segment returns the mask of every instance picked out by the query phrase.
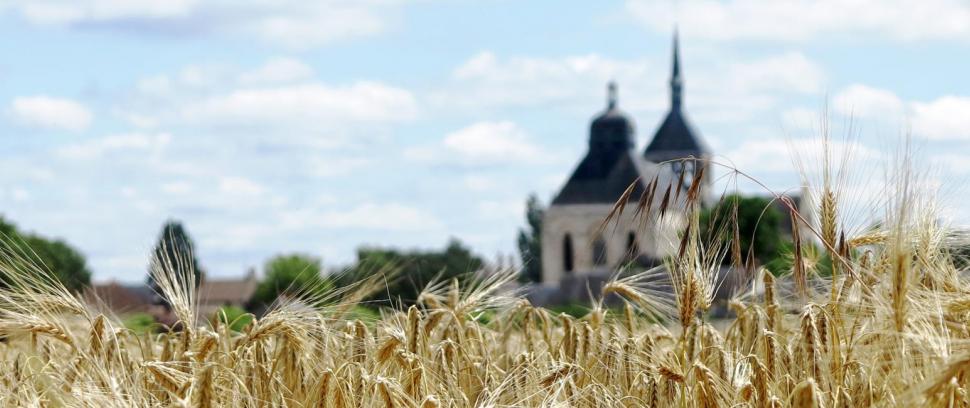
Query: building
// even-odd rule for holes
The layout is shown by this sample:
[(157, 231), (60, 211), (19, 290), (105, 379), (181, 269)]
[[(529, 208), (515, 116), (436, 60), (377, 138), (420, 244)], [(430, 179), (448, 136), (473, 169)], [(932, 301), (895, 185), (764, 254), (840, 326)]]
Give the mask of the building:
[[(158, 295), (146, 284), (131, 284), (127, 285), (116, 282), (110, 282), (90, 286), (84, 293), (85, 299), (91, 304), (105, 309), (121, 316), (139, 313), (146, 313), (155, 317), (157, 321), (169, 325), (174, 324), (176, 319), (173, 313), (160, 303)], [(245, 309), (256, 290), (259, 283), (254, 269), (250, 269), (242, 278), (209, 279), (203, 275), (199, 286), (196, 290), (196, 301), (199, 318), (213, 318), (219, 309), (225, 306), (231, 306)]]
[[(681, 176), (685, 180), (681, 187), (685, 192), (704, 162), (700, 160), (681, 160), (688, 158), (708, 159), (711, 153), (689, 121), (683, 107), (683, 81), (679, 59), (678, 39), (674, 34), (672, 72), (670, 80), (670, 109), (643, 153), (635, 150), (635, 122), (619, 109), (616, 83), (609, 83), (606, 110), (593, 119), (589, 131), (588, 151), (551, 203), (544, 216), (542, 232), (542, 285), (566, 287), (571, 282), (575, 282), (572, 292), (587, 290), (586, 285), (592, 277), (605, 278), (619, 266), (633, 261), (643, 265), (654, 265), (676, 247), (676, 233), (683, 220), (683, 200), (671, 206), (670, 215), (658, 224), (641, 225), (633, 219), (634, 211), (625, 211), (615, 224), (602, 228), (604, 220), (629, 186), (636, 183), (629, 200), (635, 204), (649, 183), (656, 178), (661, 189), (668, 185), (677, 185)], [(710, 194), (711, 172), (706, 170), (701, 179), (700, 195), (706, 201)], [(655, 194), (654, 201), (659, 203), (662, 194)], [(566, 297), (576, 297), (582, 293), (568, 293)]]
[(148, 285), (143, 284), (127, 285), (114, 281), (101, 284), (95, 284), (85, 288), (84, 298), (88, 303), (119, 315), (125, 315), (139, 313), (155, 314), (161, 312), (162, 307), (154, 303), (155, 294)]
[(249, 269), (243, 278), (219, 279), (203, 279), (197, 290), (199, 314), (210, 317), (215, 315), (219, 309), (225, 306), (230, 306), (245, 309), (256, 290), (259, 283), (254, 269)]

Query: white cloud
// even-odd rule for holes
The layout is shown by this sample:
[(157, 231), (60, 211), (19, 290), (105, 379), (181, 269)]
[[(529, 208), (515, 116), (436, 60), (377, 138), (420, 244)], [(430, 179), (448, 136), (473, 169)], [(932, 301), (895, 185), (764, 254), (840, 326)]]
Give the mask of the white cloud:
[(875, 88), (860, 84), (854, 84), (844, 89), (833, 97), (834, 108), (837, 112), (846, 116), (861, 117), (871, 117), (898, 118), (904, 111), (904, 105), (901, 99), (891, 91)]
[(135, 198), (138, 194), (138, 192), (136, 188), (130, 186), (126, 186), (119, 189), (119, 192), (121, 196), (127, 199)]
[[(899, 124), (903, 119), (907, 120), (915, 136), (932, 140), (946, 141), (957, 140), (970, 140), (970, 97), (950, 95), (927, 101), (907, 101), (888, 90), (875, 88), (859, 84), (855, 84), (847, 87), (834, 96), (834, 112), (846, 117), (873, 119), (878, 123), (891, 125), (901, 130), (907, 126)], [(799, 109), (803, 117), (807, 117), (809, 110)], [(813, 113), (818, 123), (820, 117), (819, 113)]]
[(440, 158), (439, 151), (433, 146), (413, 146), (403, 149), (402, 155), (406, 160), (427, 162), (434, 161)]
[(789, 146), (782, 140), (775, 139), (753, 140), (748, 140), (721, 154), (727, 158), (729, 162), (738, 169), (745, 172), (792, 172), (796, 170), (791, 157)]
[(809, 94), (818, 92), (821, 88), (824, 81), (824, 74), (822, 68), (801, 53), (793, 52), (786, 53), (746, 62), (739, 62), (731, 64), (729, 73), (717, 76), (722, 80), (727, 79), (731, 81), (730, 85), (739, 90), (744, 90), (748, 92), (769, 91), (803, 93)]
[(142, 114), (130, 112), (125, 112), (119, 109), (115, 112), (126, 122), (135, 127), (141, 129), (152, 129), (157, 127), (159, 123), (158, 118), (148, 114)]
[[(303, 14), (272, 15), (244, 22), (238, 26), (239, 31), (251, 34), (266, 41), (298, 49), (322, 45), (349, 38), (372, 35), (385, 31), (386, 21), (375, 8), (370, 8), (362, 2), (358, 4), (345, 1), (336, 1), (329, 4), (320, 4), (302, 10)], [(308, 5), (314, 2), (303, 2)]]
[(19, 187), (11, 188), (8, 193), (0, 189), (0, 200), (4, 199), (7, 195), (15, 202), (24, 202), (30, 200), (31, 196), (30, 192), (23, 188)]
[(443, 143), (448, 150), (466, 158), (476, 161), (520, 161), (533, 162), (546, 160), (542, 151), (529, 141), (529, 137), (525, 131), (513, 122), (506, 121), (498, 122), (479, 122), (468, 126), (445, 136)]
[(156, 75), (144, 78), (138, 81), (136, 85), (136, 90), (142, 94), (156, 97), (161, 96), (170, 96), (173, 91), (173, 87), (172, 80), (166, 75)]
[(493, 200), (483, 201), (478, 203), (478, 209), (480, 214), (487, 219), (494, 219), (517, 220), (525, 214), (525, 201), (521, 199), (507, 200), (501, 201)]
[(70, 24), (82, 22), (94, 22), (128, 18), (172, 18), (184, 16), (189, 12), (193, 4), (198, 2), (191, 0), (176, 0), (160, 2), (151, 0), (120, 0), (116, 1), (106, 0), (72, 1), (68, 2), (56, 1), (33, 1), (11, 2), (12, 6), (31, 22), (42, 24)]
[[(235, 84), (237, 78), (242, 79), (246, 72), (240, 73), (239, 68), (229, 64), (206, 63), (202, 64), (191, 64), (184, 66), (177, 71), (171, 73), (151, 75), (138, 80), (135, 87), (138, 96), (160, 100), (164, 100), (189, 95), (196, 97)], [(259, 68), (247, 72), (253, 75), (253, 79), (257, 79)], [(269, 60), (268, 64), (274, 60)]]
[(289, 228), (304, 228), (309, 227), (382, 230), (387, 231), (428, 231), (439, 230), (443, 228), (443, 223), (433, 215), (423, 210), (397, 203), (380, 204), (376, 203), (365, 203), (348, 210), (334, 210), (321, 212), (314, 210), (303, 210), (287, 212), (282, 215), (282, 224)]
[[(611, 59), (595, 54), (558, 57), (554, 58), (518, 57), (500, 58), (491, 52), (487, 51), (474, 55), (455, 69), (452, 74), (454, 83), (431, 98), (444, 106), (458, 105), (463, 107), (539, 105), (550, 102), (583, 103), (594, 97), (605, 101), (605, 86), (608, 81), (617, 80), (620, 84), (621, 98), (638, 93), (626, 91), (640, 87), (644, 78), (652, 78), (646, 74), (650, 66), (645, 59), (625, 60)], [(657, 85), (662, 81), (662, 77), (657, 76)]]
[[(825, 153), (825, 148), (821, 140), (814, 138), (806, 138), (788, 139), (776, 137), (774, 138), (760, 138), (746, 140), (719, 155), (723, 156), (738, 169), (745, 172), (758, 174), (781, 173), (787, 172), (792, 174), (797, 173), (799, 164), (806, 166), (805, 170), (816, 170)], [(829, 146), (831, 157), (840, 158), (846, 155), (852, 158), (852, 162), (864, 162), (871, 165), (883, 155), (875, 150), (856, 142), (830, 141)]]
[(158, 129), (187, 128), (186, 133), (205, 134), (199, 141), (222, 137), (243, 143), (248, 142), (275, 147), (296, 146), (315, 149), (331, 149), (369, 138), (380, 138), (388, 132), (390, 123), (397, 124), (417, 119), (423, 110), (417, 98), (410, 90), (384, 83), (364, 80), (346, 83), (331, 84), (317, 80), (311, 67), (298, 60), (286, 58), (272, 58), (248, 69), (229, 64), (192, 64), (167, 73), (155, 74), (138, 80), (128, 98), (119, 99), (111, 109), (115, 116), (140, 129)]
[(244, 177), (222, 177), (219, 183), (219, 190), (223, 193), (231, 195), (257, 195), (261, 194), (266, 190), (265, 187), (258, 183)]
[(970, 4), (957, 0), (927, 0), (916, 2), (904, 0), (786, 0), (769, 2), (754, 0), (686, 0), (673, 5), (667, 2), (648, 0), (627, 0), (627, 9), (637, 20), (656, 31), (668, 33), (675, 22), (690, 36), (717, 41), (733, 41), (747, 39), (774, 41), (804, 41), (825, 35), (842, 34), (867, 34), (901, 40), (946, 39), (970, 40)]
[(26, 125), (41, 128), (76, 131), (80, 131), (86, 129), (92, 121), (92, 114), (85, 106), (78, 102), (70, 99), (40, 95), (36, 96), (20, 97), (14, 99), (10, 105), (9, 112), (16, 120)]
[(97, 159), (107, 154), (120, 152), (139, 154), (157, 153), (166, 147), (171, 141), (171, 135), (167, 133), (156, 133), (152, 134), (142, 133), (129, 133), (102, 137), (60, 147), (55, 151), (58, 155), (65, 158), (86, 160)]
[(493, 190), (498, 187), (498, 183), (493, 178), (482, 175), (468, 175), (463, 178), (463, 185), (469, 190), (477, 192), (481, 192)]
[(356, 170), (364, 168), (375, 163), (372, 159), (363, 157), (345, 157), (315, 158), (310, 161), (309, 166), (308, 173), (318, 177), (324, 178), (344, 175), (352, 172)]
[(970, 140), (970, 97), (950, 96), (945, 96), (929, 102), (915, 102), (911, 104), (913, 119), (913, 130), (915, 135), (937, 140)]
[(240, 82), (252, 84), (269, 83), (283, 83), (304, 80), (311, 78), (314, 74), (314, 70), (303, 62), (292, 58), (275, 58), (268, 61), (263, 65), (253, 70), (245, 72), (240, 75)]
[(233, 223), (221, 229), (220, 234), (207, 236), (202, 242), (204, 245), (222, 250), (231, 250), (242, 251), (249, 250), (254, 246), (265, 245), (267, 238), (277, 235), (280, 229), (276, 226), (247, 223)]
[(377, 34), (386, 30), (397, 19), (400, 0), (330, 0), (309, 2), (296, 0), (241, 2), (221, 0), (212, 1), (186, 0), (155, 1), (149, 0), (23, 0), (10, 2), (7, 8), (35, 24), (68, 26), (90, 28), (110, 28), (158, 34), (204, 34), (211, 33), (257, 39), (264, 42), (300, 49), (319, 46), (346, 39)]
[[(596, 54), (553, 57), (501, 57), (491, 52), (482, 52), (471, 57), (453, 71), (451, 83), (446, 88), (432, 94), (428, 101), (442, 109), (468, 109), (480, 114), (481, 110), (491, 108), (534, 107), (546, 111), (565, 108), (570, 112), (591, 112), (594, 106), (605, 106), (605, 86), (612, 79), (619, 83), (619, 106), (634, 117), (643, 112), (664, 111), (669, 105), (668, 80), (670, 73), (670, 61), (666, 56), (658, 61), (643, 59), (611, 59)], [(802, 53), (788, 52), (756, 58), (727, 58), (703, 48), (690, 48), (697, 53), (685, 53), (681, 56), (685, 69), (688, 108), (692, 113), (704, 115), (706, 121), (737, 122), (750, 118), (758, 113), (776, 109), (780, 100), (788, 95), (817, 94), (825, 87), (826, 74), (820, 65)]]
[(486, 51), (477, 54), (455, 69), (453, 76), (459, 80), (480, 79), (497, 82), (510, 81), (519, 82), (535, 80), (547, 80), (551, 78), (563, 79), (578, 76), (589, 76), (605, 78), (621, 73), (632, 75), (642, 73), (646, 68), (646, 60), (625, 61), (606, 58), (596, 54), (591, 54), (558, 58), (513, 57), (501, 61), (494, 53)]
[(186, 194), (192, 192), (194, 188), (193, 184), (185, 181), (175, 181), (171, 182), (168, 182), (161, 185), (161, 191), (168, 194), (177, 195), (181, 195)]
[(952, 172), (965, 175), (970, 173), (970, 157), (964, 154), (947, 153), (937, 155), (932, 158), (932, 162), (936, 163), (942, 166), (946, 169)]
[(481, 164), (513, 163), (528, 164), (537, 164), (546, 163), (558, 159), (558, 155), (544, 150), (532, 142), (528, 133), (512, 121), (484, 121), (475, 123), (445, 135), (440, 145), (410, 147), (404, 151), (404, 157), (409, 160), (420, 161), (433, 161)]
[(793, 128), (797, 130), (815, 130), (820, 122), (821, 118), (820, 112), (810, 109), (798, 107), (785, 110), (781, 114), (782, 123), (785, 128)]
[(189, 104), (181, 109), (181, 116), (189, 122), (227, 125), (297, 123), (323, 125), (332, 122), (400, 121), (414, 118), (418, 111), (417, 101), (409, 91), (375, 82), (361, 81), (349, 86), (336, 87), (315, 83), (266, 88), (249, 88), (236, 90)]

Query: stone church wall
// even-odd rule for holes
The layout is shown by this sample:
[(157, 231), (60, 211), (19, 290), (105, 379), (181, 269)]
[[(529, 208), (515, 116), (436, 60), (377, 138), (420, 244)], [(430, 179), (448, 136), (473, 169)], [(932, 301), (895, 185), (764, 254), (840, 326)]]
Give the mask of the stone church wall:
[[(659, 229), (653, 222), (641, 227), (638, 220), (634, 220), (634, 208), (628, 207), (620, 217), (618, 224), (611, 223), (604, 228), (601, 234), (597, 234), (600, 227), (612, 208), (610, 204), (572, 204), (568, 205), (553, 205), (547, 211), (543, 220), (542, 245), (543, 285), (559, 285), (565, 278), (581, 275), (609, 275), (615, 267), (630, 259), (630, 233), (635, 237), (636, 254), (658, 259), (671, 252), (676, 245), (676, 229), (682, 221), (678, 211), (671, 211), (660, 224)], [(606, 244), (606, 260), (598, 266), (594, 261), (594, 241), (600, 236)], [(567, 234), (571, 237), (573, 257), (573, 268), (571, 272), (565, 271), (564, 241)]]

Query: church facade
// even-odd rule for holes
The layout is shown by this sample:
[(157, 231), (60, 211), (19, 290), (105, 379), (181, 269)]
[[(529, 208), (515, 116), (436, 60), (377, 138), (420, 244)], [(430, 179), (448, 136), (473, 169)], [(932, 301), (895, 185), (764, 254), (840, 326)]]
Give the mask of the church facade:
[[(555, 195), (543, 218), (542, 237), (542, 284), (548, 286), (562, 286), (569, 282), (581, 282), (594, 277), (605, 277), (621, 266), (632, 262), (645, 266), (658, 264), (663, 257), (675, 250), (677, 230), (681, 227), (683, 219), (682, 201), (672, 206), (661, 222), (644, 224), (633, 218), (634, 211), (625, 211), (616, 221), (603, 228), (603, 223), (615, 204), (631, 184), (636, 183), (630, 198), (632, 208), (650, 182), (656, 178), (661, 189), (676, 183), (682, 176), (686, 181), (682, 187), (686, 191), (694, 175), (712, 153), (691, 125), (683, 108), (683, 83), (680, 67), (678, 43), (675, 33), (673, 45), (673, 58), (670, 82), (670, 109), (643, 152), (635, 150), (635, 122), (619, 109), (616, 84), (609, 83), (606, 110), (594, 118), (589, 129), (588, 151), (559, 192)], [(711, 172), (705, 171), (699, 186), (701, 197), (709, 195)], [(662, 194), (657, 193), (654, 198), (656, 209)], [(695, 157), (701, 160), (677, 160)]]

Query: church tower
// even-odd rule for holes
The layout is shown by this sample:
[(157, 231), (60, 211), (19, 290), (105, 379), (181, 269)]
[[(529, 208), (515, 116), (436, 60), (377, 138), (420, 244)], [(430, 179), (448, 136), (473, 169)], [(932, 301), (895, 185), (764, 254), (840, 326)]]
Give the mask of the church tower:
[(635, 185), (629, 201), (637, 201), (648, 184), (658, 173), (659, 168), (643, 159), (635, 149), (635, 126), (633, 121), (619, 109), (617, 84), (610, 82), (607, 88), (607, 108), (592, 119), (589, 129), (587, 153), (576, 167), (563, 187), (553, 199), (543, 218), (542, 235), (542, 279), (545, 284), (563, 284), (578, 292), (586, 291), (586, 278), (607, 276), (619, 266), (636, 260), (656, 259), (657, 253), (656, 247), (657, 237), (654, 232), (639, 228), (632, 218), (633, 210), (623, 213), (615, 227), (600, 228), (616, 202), (629, 186)]
[[(635, 151), (635, 126), (633, 121), (619, 109), (617, 85), (611, 81), (608, 86), (606, 109), (591, 120), (587, 152), (553, 200), (544, 215), (542, 229), (542, 284), (549, 286), (559, 286), (560, 294), (567, 298), (582, 297), (588, 288), (596, 288), (595, 280), (601, 282), (618, 269), (629, 265), (652, 266), (674, 251), (683, 211), (683, 200), (670, 204), (663, 222), (643, 221), (634, 217), (633, 208), (650, 182), (656, 179), (659, 186), (675, 185), (682, 175), (686, 189), (704, 162), (710, 155), (709, 150), (689, 123), (683, 109), (683, 85), (676, 32), (673, 43), (673, 62), (670, 83), (670, 110), (643, 153)], [(629, 200), (633, 202), (606, 227), (602, 228), (614, 205), (632, 184), (633, 188)], [(711, 178), (709, 172), (705, 172), (701, 194), (706, 196)], [(658, 207), (663, 194), (655, 194), (653, 209)]]
[(615, 82), (610, 82), (607, 87), (607, 108), (592, 120), (589, 129), (588, 149), (586, 155), (574, 171), (564, 187), (554, 199), (552, 204), (581, 204), (614, 203), (631, 183), (635, 181), (638, 175), (632, 167), (626, 166), (621, 169), (616, 168), (619, 163), (628, 161), (635, 144), (635, 127), (632, 120), (618, 108), (618, 90)]
[[(688, 119), (683, 107), (683, 81), (680, 64), (678, 35), (675, 30), (673, 41), (672, 70), (669, 84), (670, 90), (670, 108), (665, 118), (644, 151), (644, 159), (667, 166), (679, 177), (683, 172), (685, 181), (685, 188), (687, 188), (697, 172), (711, 157), (710, 150)], [(709, 194), (712, 177), (711, 171), (708, 167), (701, 182), (701, 197), (706, 198)], [(680, 160), (693, 158), (701, 160)]]

